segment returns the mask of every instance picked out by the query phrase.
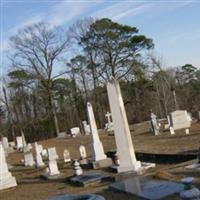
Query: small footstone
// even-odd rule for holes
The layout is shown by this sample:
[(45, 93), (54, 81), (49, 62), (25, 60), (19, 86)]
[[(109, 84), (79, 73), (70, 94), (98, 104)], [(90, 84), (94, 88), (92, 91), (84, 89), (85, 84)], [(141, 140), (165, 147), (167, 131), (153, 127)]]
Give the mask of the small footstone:
[(100, 174), (91, 173), (87, 173), (79, 176), (74, 176), (69, 178), (69, 182), (74, 185), (79, 186), (85, 186), (93, 184), (96, 184), (106, 180), (108, 180), (109, 177), (108, 176), (104, 176)]

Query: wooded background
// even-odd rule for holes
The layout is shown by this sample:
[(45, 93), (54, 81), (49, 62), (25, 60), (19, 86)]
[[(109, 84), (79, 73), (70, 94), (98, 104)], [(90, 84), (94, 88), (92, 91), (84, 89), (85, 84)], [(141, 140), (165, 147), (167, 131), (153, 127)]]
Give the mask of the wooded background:
[(32, 25), (19, 30), (17, 34), (10, 38), (10, 43), (12, 48), (9, 57), (10, 63), (8, 75), (3, 78), (3, 85), (0, 98), (0, 133), (11, 138), (21, 134), (23, 131), (28, 142), (54, 137), (60, 132), (65, 131), (69, 132), (70, 127), (80, 126), (82, 120), (87, 120), (86, 102), (90, 101), (93, 107), (98, 128), (103, 128), (106, 122), (105, 115), (109, 108), (106, 86), (106, 82), (112, 76), (119, 80), (121, 89), (128, 118), (130, 124), (150, 119), (150, 109), (160, 118), (165, 118), (168, 113), (176, 109), (186, 109), (195, 116), (200, 108), (200, 71), (198, 67), (187, 63), (183, 66), (166, 68), (161, 58), (152, 53), (154, 47), (153, 40), (144, 35), (140, 35), (137, 28), (114, 22), (106, 18), (95, 20), (91, 18), (88, 18), (78, 21), (67, 30), (64, 30), (59, 27), (52, 27), (48, 24), (43, 22)]

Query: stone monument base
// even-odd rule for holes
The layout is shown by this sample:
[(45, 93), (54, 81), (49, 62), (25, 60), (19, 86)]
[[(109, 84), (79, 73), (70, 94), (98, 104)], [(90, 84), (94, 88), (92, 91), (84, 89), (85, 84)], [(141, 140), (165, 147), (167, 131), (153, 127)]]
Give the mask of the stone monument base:
[(112, 160), (109, 158), (104, 159), (99, 161), (92, 161), (91, 159), (90, 163), (91, 163), (93, 168), (96, 169), (104, 168), (109, 167), (113, 164)]
[(17, 186), (16, 180), (15, 177), (13, 177), (9, 175), (9, 176), (3, 179), (0, 179), (0, 190), (2, 190), (10, 188)]
[(57, 180), (64, 179), (67, 177), (63, 174), (65, 173), (61, 173), (56, 175), (49, 175), (48, 173), (44, 173), (40, 175), (40, 177), (46, 180)]

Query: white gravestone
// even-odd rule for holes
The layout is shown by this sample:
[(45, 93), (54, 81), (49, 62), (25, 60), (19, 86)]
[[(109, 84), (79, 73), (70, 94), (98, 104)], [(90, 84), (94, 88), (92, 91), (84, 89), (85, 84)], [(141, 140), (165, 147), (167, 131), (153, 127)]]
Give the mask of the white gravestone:
[(76, 137), (79, 133), (80, 135), (80, 128), (78, 127), (74, 127), (70, 129), (70, 130), (72, 137)]
[(71, 162), (70, 153), (66, 148), (63, 153), (64, 162), (67, 163), (67, 162)]
[(87, 121), (84, 121), (82, 122), (83, 124), (84, 131), (86, 135), (90, 135), (90, 127), (88, 123), (87, 125)]
[(38, 144), (38, 149), (39, 153), (42, 153), (43, 149), (43, 146), (40, 144)]
[(5, 153), (2, 145), (0, 142), (0, 190), (1, 190), (17, 186), (16, 179), (11, 174), (8, 170), (8, 166), (5, 158)]
[(157, 116), (153, 113), (151, 111), (151, 118), (150, 116), (151, 120), (150, 121), (151, 125), (151, 129), (155, 136), (159, 135), (159, 126), (157, 120)]
[(175, 111), (170, 113), (170, 126), (172, 126), (174, 130), (183, 129), (189, 128), (191, 125), (191, 121), (189, 120), (188, 113), (186, 110), (177, 110)]
[(47, 149), (48, 157), (49, 160), (55, 160), (59, 158), (58, 153), (57, 155), (56, 148), (54, 147), (49, 148)]
[(80, 145), (79, 149), (80, 155), (80, 157), (81, 159), (85, 159), (87, 156), (86, 150), (85, 147), (86, 146)]
[(103, 146), (99, 138), (98, 132), (95, 119), (92, 106), (88, 101), (87, 106), (87, 108), (89, 121), (92, 137), (92, 160), (94, 161), (98, 161), (106, 159), (107, 157), (104, 152)]
[(18, 136), (16, 137), (17, 149), (19, 150), (23, 149), (23, 141), (22, 136)]
[(35, 163), (37, 168), (41, 167), (45, 165), (42, 159), (41, 153), (41, 149), (37, 143), (36, 141), (35, 144), (35, 151), (36, 155), (35, 153), (36, 159), (36, 163)]
[(111, 117), (112, 117), (111, 113), (107, 112), (105, 116), (107, 120), (107, 122), (105, 126), (105, 129), (108, 131), (113, 131), (114, 130), (113, 123)]
[(170, 134), (173, 135), (175, 134), (175, 132), (173, 128), (173, 127), (170, 126), (169, 131), (170, 129)]
[(123, 101), (119, 84), (117, 80), (113, 78), (111, 78), (107, 85), (108, 96), (114, 125), (114, 129), (115, 137), (117, 148), (117, 154), (119, 158), (120, 165), (117, 167), (117, 171), (119, 172), (138, 171), (141, 169), (141, 162), (136, 160), (135, 152), (132, 141), (130, 132), (127, 118)]
[(49, 160), (48, 167), (48, 172), (50, 176), (59, 175), (60, 173), (58, 169), (57, 162), (56, 160)]
[(24, 155), (24, 165), (27, 166), (31, 166), (31, 167), (35, 165), (34, 159), (32, 153), (27, 153), (25, 154)]

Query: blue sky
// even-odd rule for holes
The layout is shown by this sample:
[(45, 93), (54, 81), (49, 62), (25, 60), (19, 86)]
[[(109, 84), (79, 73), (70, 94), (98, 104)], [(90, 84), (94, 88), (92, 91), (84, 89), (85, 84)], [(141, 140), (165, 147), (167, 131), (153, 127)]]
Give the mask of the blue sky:
[(168, 66), (179, 66), (189, 62), (195, 66), (200, 67), (200, 0), (148, 0), (144, 1), (140, 0), (89, 0), (71, 1), (67, 0), (63, 1), (48, 0), (50, 1), (36, 0), (15, 0), (11, 1), (7, 0), (0, 0), (0, 16), (1, 46), (0, 50), (1, 62), (1, 73), (5, 73), (8, 63), (7, 58), (8, 51), (10, 51), (9, 42), (9, 37), (15, 34), (19, 28), (41, 21), (46, 21), (54, 25), (59, 25), (66, 28), (73, 24), (77, 20), (82, 18), (91, 16), (96, 18), (107, 17), (115, 21), (132, 26), (135, 26), (139, 29), (140, 33), (152, 38), (155, 44), (155, 54), (162, 58), (165, 65)]

